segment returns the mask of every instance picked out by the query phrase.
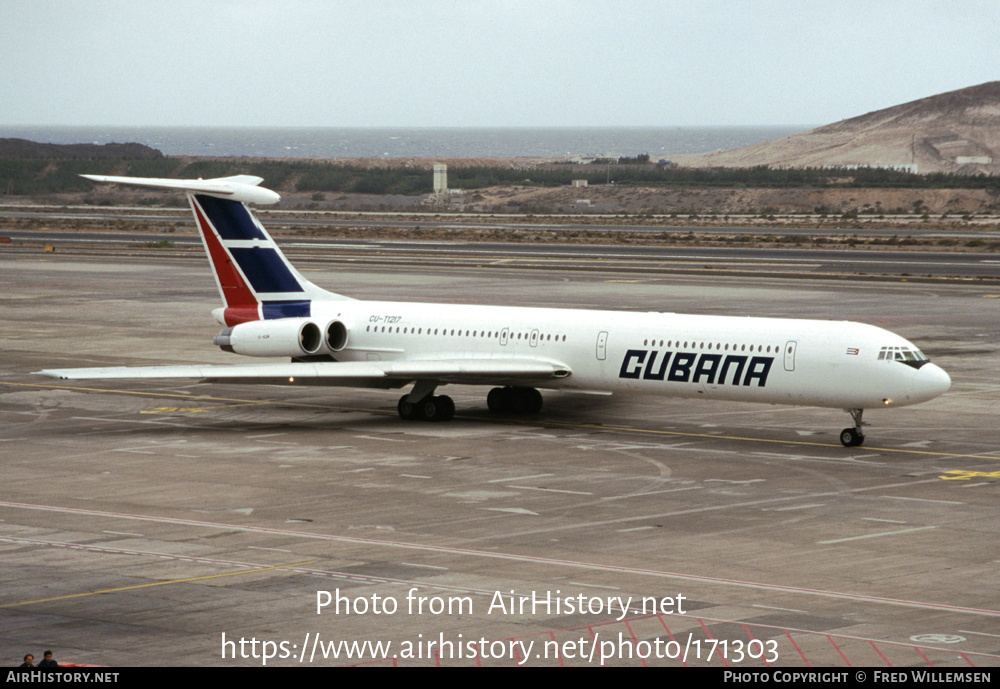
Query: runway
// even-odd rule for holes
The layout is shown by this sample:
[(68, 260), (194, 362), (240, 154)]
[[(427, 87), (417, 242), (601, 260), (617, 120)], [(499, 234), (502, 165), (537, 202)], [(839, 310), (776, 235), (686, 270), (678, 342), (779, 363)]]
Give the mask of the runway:
[[(758, 214), (727, 214), (725, 223), (718, 225), (691, 223), (711, 217), (684, 213), (669, 215), (642, 215), (638, 219), (641, 224), (626, 222), (617, 214), (510, 214), (410, 211), (328, 211), (262, 208), (257, 210), (266, 226), (306, 229), (346, 228), (496, 230), (522, 230), (570, 234), (592, 231), (654, 236), (663, 232), (685, 234), (690, 231), (710, 235), (730, 235), (737, 233), (837, 237), (856, 232), (860, 235), (873, 237), (978, 239), (996, 241), (1000, 236), (997, 227), (998, 216), (976, 216), (935, 218), (950, 225), (944, 229), (913, 215), (860, 216), (861, 224), (850, 230), (837, 226), (836, 219), (809, 213), (783, 217), (789, 224), (760, 225)], [(113, 209), (90, 206), (0, 204), (0, 219), (35, 220), (43, 222), (78, 221), (128, 222), (149, 227), (171, 228), (188, 223), (187, 208), (121, 207)]]
[[(395, 262), (408, 270), (413, 264), (436, 269), (487, 268), (545, 270), (597, 270), (631, 276), (728, 274), (761, 277), (825, 277), (831, 279), (863, 280), (885, 278), (927, 282), (958, 280), (1000, 281), (1000, 253), (984, 252), (913, 251), (861, 248), (764, 248), (749, 246), (657, 246), (597, 243), (562, 244), (502, 242), (285, 237), (276, 239), (284, 252), (298, 264), (340, 262), (347, 265), (369, 264), (384, 267)], [(56, 230), (14, 230), (5, 232), (17, 248), (51, 246), (56, 250), (111, 255), (123, 252), (202, 253), (201, 239), (194, 234), (152, 233), (79, 232)]]
[(4, 582), (0, 611), (8, 663), (50, 647), (59, 661), (115, 665), (682, 666), (945, 666), (1000, 667), (999, 532), (1000, 434), (997, 430), (998, 288), (971, 281), (937, 284), (727, 275), (624, 274), (569, 255), (569, 267), (451, 264), (412, 253), (404, 260), (351, 264), (314, 253), (303, 270), (316, 284), (359, 298), (849, 319), (885, 327), (913, 341), (953, 377), (951, 392), (922, 406), (870, 412), (866, 445), (845, 450), (836, 437), (849, 418), (840, 411), (546, 393), (543, 413), (535, 419), (495, 418), (487, 413), (484, 388), (448, 387), (459, 411), (451, 424), (402, 423), (396, 415), (397, 392), (129, 382), (70, 384), (29, 375), (45, 367), (237, 362), (211, 344), (218, 296), (204, 257), (143, 252), (117, 258), (25, 252), (0, 256), (2, 369), (0, 375), (0, 457), (6, 489), (0, 505), (0, 554)]

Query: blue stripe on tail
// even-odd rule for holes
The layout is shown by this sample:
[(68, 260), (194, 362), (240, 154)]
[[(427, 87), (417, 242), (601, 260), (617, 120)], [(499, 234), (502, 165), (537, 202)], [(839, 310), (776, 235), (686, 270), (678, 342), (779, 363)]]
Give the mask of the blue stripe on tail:
[(293, 317), (307, 317), (311, 316), (311, 301), (307, 300), (290, 300), (288, 301), (266, 301), (262, 302), (262, 313), (264, 319), (292, 318)]
[(254, 247), (255, 248), (229, 248), (229, 251), (250, 283), (255, 292), (289, 292), (302, 293), (303, 289), (282, 258), (275, 249)]
[(222, 239), (227, 240), (252, 239), (268, 239), (254, 221), (248, 209), (241, 203), (198, 194), (196, 198)]

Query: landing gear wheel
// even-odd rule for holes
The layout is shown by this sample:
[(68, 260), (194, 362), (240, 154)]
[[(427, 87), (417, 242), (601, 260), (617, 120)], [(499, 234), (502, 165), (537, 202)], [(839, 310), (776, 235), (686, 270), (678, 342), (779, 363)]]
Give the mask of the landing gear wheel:
[(435, 398), (437, 409), (435, 416), (433, 420), (438, 421), (449, 421), (454, 418), (455, 408), (454, 400), (446, 395), (442, 395)]
[(864, 442), (865, 436), (854, 428), (844, 428), (840, 434), (840, 441), (844, 447), (855, 447), (860, 446)]
[(498, 414), (504, 413), (534, 415), (541, 411), (543, 400), (541, 393), (537, 389), (528, 387), (508, 387), (494, 388), (488, 393), (487, 404), (491, 413)]
[(426, 399), (418, 405), (420, 410), (421, 417), (427, 421), (446, 421), (450, 420), (454, 417), (455, 407), (453, 400), (449, 396), (443, 395), (441, 396), (432, 396)]
[(426, 421), (435, 421), (438, 411), (437, 397), (431, 396), (419, 403), (421, 418)]
[(507, 406), (506, 401), (507, 401), (506, 388), (501, 388), (497, 387), (490, 390), (487, 397), (487, 403), (490, 413), (499, 414), (504, 412)]
[(864, 441), (865, 437), (862, 431), (863, 426), (867, 425), (863, 420), (863, 414), (864, 410), (859, 408), (855, 408), (846, 410), (851, 416), (855, 424), (853, 428), (846, 428), (841, 431), (840, 436), (841, 443), (846, 447), (856, 447), (861, 445)]
[(538, 414), (541, 410), (543, 402), (542, 396), (537, 389), (531, 388), (518, 388), (519, 396), (519, 406), (522, 412), (529, 415), (533, 415)]
[(397, 405), (397, 410), (400, 417), (405, 420), (415, 420), (419, 418), (419, 411), (418, 406), (411, 402), (407, 401), (408, 395), (403, 395), (400, 399)]

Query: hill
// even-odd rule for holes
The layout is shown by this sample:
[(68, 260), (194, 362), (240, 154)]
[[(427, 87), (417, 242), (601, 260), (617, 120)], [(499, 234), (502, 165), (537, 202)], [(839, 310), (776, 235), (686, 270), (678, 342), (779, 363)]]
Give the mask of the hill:
[(734, 150), (673, 156), (678, 165), (694, 167), (750, 167), (764, 165), (775, 167), (848, 167), (861, 166), (898, 168), (920, 173), (1000, 174), (1000, 81), (983, 84), (933, 96), (869, 113), (788, 137)]
[(0, 158), (37, 159), (69, 159), (80, 158), (87, 159), (104, 158), (128, 159), (164, 157), (160, 151), (138, 143), (80, 144), (61, 144), (41, 143), (15, 138), (0, 138)]

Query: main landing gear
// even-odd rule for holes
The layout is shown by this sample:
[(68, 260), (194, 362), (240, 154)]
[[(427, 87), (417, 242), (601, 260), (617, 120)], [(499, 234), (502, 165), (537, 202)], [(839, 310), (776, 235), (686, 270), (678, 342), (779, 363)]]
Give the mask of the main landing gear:
[(862, 420), (864, 409), (850, 409), (845, 411), (847, 411), (851, 416), (855, 424), (853, 428), (846, 428), (841, 431), (840, 436), (840, 442), (846, 447), (856, 447), (861, 445), (864, 441), (865, 437), (862, 431), (862, 427), (867, 424)]
[(500, 387), (491, 389), (488, 395), (487, 402), (490, 412), (497, 414), (520, 414), (533, 415), (540, 412), (543, 401), (542, 396), (537, 389), (528, 387)]
[[(401, 397), (397, 405), (397, 410), (400, 417), (405, 420), (446, 421), (451, 420), (455, 413), (455, 403), (449, 396), (443, 395), (438, 396), (433, 394), (435, 385), (418, 383), (410, 393)], [(495, 414), (510, 414), (533, 415), (541, 411), (543, 401), (541, 393), (536, 388), (526, 387), (495, 387), (488, 393), (487, 402), (490, 411)]]
[(437, 396), (433, 394), (437, 386), (437, 381), (418, 380), (409, 394), (401, 397), (396, 408), (400, 417), (405, 420), (446, 421), (450, 420), (454, 417), (455, 407), (454, 401), (449, 396), (443, 395)]
[(454, 401), (447, 395), (438, 396), (428, 395), (422, 400), (416, 403), (408, 401), (409, 395), (404, 395), (399, 400), (397, 408), (400, 417), (406, 420), (447, 421), (454, 417), (455, 409)]

